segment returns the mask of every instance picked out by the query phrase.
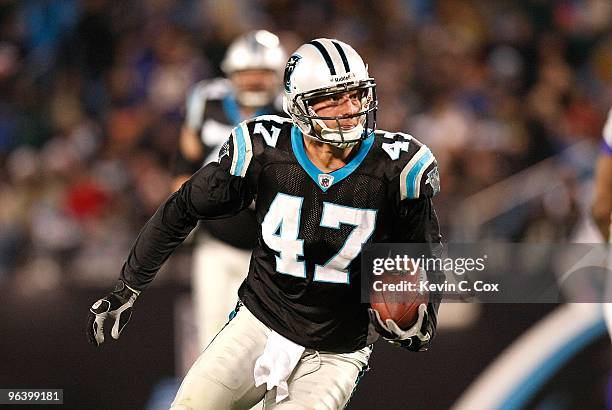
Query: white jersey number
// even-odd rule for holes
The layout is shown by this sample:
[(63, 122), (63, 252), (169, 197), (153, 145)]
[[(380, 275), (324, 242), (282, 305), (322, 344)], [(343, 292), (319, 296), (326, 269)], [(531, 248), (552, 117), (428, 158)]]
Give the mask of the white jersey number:
[(400, 133), (385, 133), (383, 136), (384, 138), (393, 139), (395, 135), (399, 135), (405, 140), (401, 141), (395, 141), (395, 140), (391, 143), (386, 142), (382, 144), (382, 149), (385, 150), (392, 160), (396, 160), (400, 157), (401, 151), (407, 152), (409, 148), (409, 141), (412, 140), (412, 136), (408, 134)]
[[(298, 256), (303, 256), (303, 239), (298, 239), (301, 209), (303, 198), (279, 193), (271, 204), (262, 224), (262, 236), (268, 247), (280, 253), (276, 258), (276, 270), (281, 273), (297, 277), (306, 277), (305, 262), (298, 260)], [(315, 266), (314, 281), (349, 284), (349, 278), (348, 266), (360, 254), (362, 244), (368, 240), (374, 231), (377, 211), (352, 208), (324, 202), (323, 207), (323, 214), (320, 226), (339, 230), (342, 223), (351, 225), (355, 227), (338, 253), (324, 264)]]
[(303, 240), (298, 239), (301, 210), (303, 198), (278, 193), (271, 205), (262, 223), (262, 236), (266, 244), (272, 249), (280, 253), (276, 258), (276, 268), (278, 272), (298, 277), (306, 277), (305, 265), (303, 261), (298, 261), (297, 256), (303, 256)]

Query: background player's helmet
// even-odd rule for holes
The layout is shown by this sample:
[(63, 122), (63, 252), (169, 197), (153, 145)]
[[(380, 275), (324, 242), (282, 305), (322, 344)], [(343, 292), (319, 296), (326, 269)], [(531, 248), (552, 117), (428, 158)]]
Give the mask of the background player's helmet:
[(252, 107), (260, 107), (271, 103), (277, 96), (279, 92), (282, 73), (283, 68), (286, 62), (286, 53), (276, 35), (266, 30), (256, 30), (248, 33), (236, 39), (229, 47), (221, 64), (221, 68), (227, 76), (236, 84), (236, 79), (242, 72), (258, 70), (269, 71), (274, 74), (273, 81), (260, 82), (260, 87), (243, 89), (236, 85), (236, 98), (241, 105)]
[[(365, 138), (375, 129), (377, 102), (374, 79), (369, 76), (367, 68), (359, 54), (349, 45), (338, 40), (321, 38), (306, 43), (295, 51), (287, 63), (284, 75), (284, 108), (304, 134), (330, 144), (343, 148), (353, 145)], [(322, 117), (317, 115), (311, 105), (312, 100), (354, 90), (360, 91), (361, 105), (361, 112), (341, 117)], [(339, 119), (359, 117), (360, 121), (357, 126), (349, 130), (343, 130), (340, 126)], [(322, 120), (336, 120), (337, 128), (328, 128)]]

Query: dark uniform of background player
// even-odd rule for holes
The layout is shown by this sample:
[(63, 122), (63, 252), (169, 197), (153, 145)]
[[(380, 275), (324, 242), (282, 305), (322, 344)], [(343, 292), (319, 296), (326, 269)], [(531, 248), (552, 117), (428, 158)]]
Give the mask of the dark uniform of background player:
[[(122, 270), (120, 280), (114, 292), (94, 304), (88, 330), (92, 343), (103, 343), (102, 323), (108, 314), (116, 320), (112, 334), (116, 339), (129, 317), (128, 312), (137, 296), (153, 279), (158, 269), (201, 219), (231, 216), (244, 209), (256, 198), (255, 213), (261, 227), (258, 244), (253, 251), (249, 272), (238, 293), (244, 305), (203, 353), (185, 378), (174, 404), (178, 408), (200, 402), (207, 408), (252, 405), (264, 395), (266, 389), (256, 388), (253, 381), (253, 367), (272, 334), (279, 334), (289, 342), (307, 348), (295, 371), (301, 377), (288, 380), (294, 388), (289, 402), (314, 407), (319, 400), (332, 400), (336, 409), (345, 404), (356, 382), (357, 364), (366, 367), (371, 344), (377, 337), (371, 333), (368, 306), (360, 303), (360, 274), (359, 255), (363, 242), (413, 242), (430, 244), (432, 251), (439, 247), (441, 238), (432, 200), (438, 189), (435, 159), (427, 147), (408, 135), (382, 131), (372, 132), (376, 107), (375, 86), (358, 54), (346, 44), (322, 38), (300, 47), (296, 53), (302, 61), (292, 68), (298, 88), (285, 94), (291, 105), (311, 94), (306, 113), (295, 118), (295, 106), (288, 105), (292, 120), (272, 116), (258, 117), (235, 128), (218, 162), (204, 166), (161, 206), (139, 235)], [(438, 300), (433, 300), (421, 309), (418, 323), (411, 329), (397, 331), (374, 319), (374, 325), (380, 333), (406, 348), (416, 351), (425, 349), (435, 332)], [(310, 159), (312, 145), (336, 147), (349, 154), (341, 168), (327, 172), (320, 171)], [(345, 108), (348, 101), (360, 110), (335, 114), (336, 127), (331, 128), (325, 117), (317, 116), (317, 105), (337, 99)], [(329, 77), (320, 69), (333, 68), (329, 53), (335, 47), (344, 64), (345, 75)], [(310, 372), (300, 372), (311, 360), (313, 351), (321, 364)], [(304, 135), (304, 121), (319, 125), (320, 133)], [(345, 130), (344, 123), (358, 117), (360, 123)], [(321, 79), (308, 77), (320, 75), (332, 85), (320, 88)], [(274, 401), (266, 396), (266, 405), (275, 406)], [(307, 382), (307, 394), (298, 386)]]
[[(286, 54), (277, 36), (265, 30), (258, 30), (246, 34), (238, 38), (229, 46), (221, 66), (227, 77), (201, 81), (194, 86), (188, 94), (185, 121), (180, 140), (174, 170), (175, 178), (173, 192), (202, 166), (218, 158), (221, 147), (234, 126), (246, 119), (265, 114), (282, 114), (281, 78), (286, 59)], [(253, 210), (248, 208), (231, 217), (221, 220), (201, 221), (193, 253), (192, 280), (192, 289), (198, 336), (199, 351), (208, 344), (226, 321), (236, 302), (236, 292), (247, 271), (251, 251), (256, 244), (258, 227)]]

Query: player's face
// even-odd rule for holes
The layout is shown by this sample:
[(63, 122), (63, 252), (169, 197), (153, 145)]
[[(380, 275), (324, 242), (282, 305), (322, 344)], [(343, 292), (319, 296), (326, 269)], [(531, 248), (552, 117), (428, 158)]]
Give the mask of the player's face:
[[(317, 115), (323, 117), (335, 117), (351, 115), (360, 112), (362, 107), (361, 100), (361, 95), (359, 91), (355, 90), (324, 97), (312, 101), (311, 105)], [(358, 125), (360, 119), (359, 115), (351, 118), (346, 118), (338, 120), (341, 128), (346, 130), (351, 129)], [(334, 120), (323, 120), (326, 126), (333, 129), (338, 128), (338, 123)]]
[(236, 88), (240, 92), (272, 92), (277, 88), (278, 82), (278, 76), (276, 72), (269, 70), (246, 70), (233, 73), (230, 78)]

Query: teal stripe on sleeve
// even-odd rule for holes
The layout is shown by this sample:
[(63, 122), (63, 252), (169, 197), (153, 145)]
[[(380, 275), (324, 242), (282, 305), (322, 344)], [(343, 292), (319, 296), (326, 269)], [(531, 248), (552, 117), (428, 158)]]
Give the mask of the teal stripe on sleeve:
[(406, 176), (406, 180), (407, 198), (412, 199), (416, 198), (415, 194), (419, 184), (421, 180), (417, 181), (417, 177), (422, 169), (433, 156), (432, 152), (428, 149), (423, 155), (412, 167)]
[(233, 148), (237, 151), (236, 166), (232, 175), (236, 176), (240, 176), (242, 172), (242, 169), (244, 166), (246, 154), (246, 145), (242, 128), (240, 125), (235, 128), (236, 142), (237, 146)]

